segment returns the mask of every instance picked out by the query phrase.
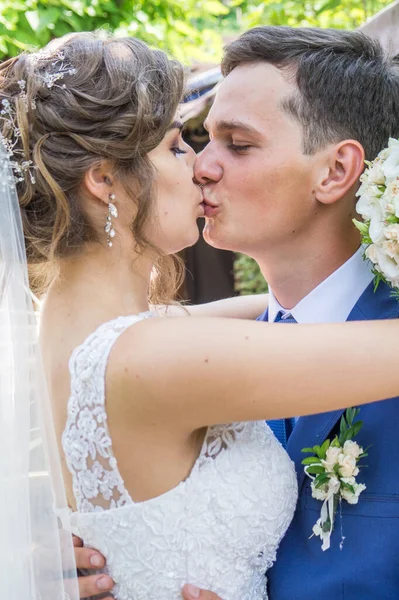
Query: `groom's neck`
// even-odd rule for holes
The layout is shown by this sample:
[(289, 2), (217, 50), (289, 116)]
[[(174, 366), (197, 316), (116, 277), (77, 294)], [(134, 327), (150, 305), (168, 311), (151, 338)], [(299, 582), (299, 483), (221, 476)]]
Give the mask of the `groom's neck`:
[(264, 277), (272, 289), (275, 296), (283, 308), (290, 309), (294, 307), (314, 289), (347, 261), (358, 250), (360, 243), (357, 234), (347, 239), (332, 240), (321, 245), (312, 245), (284, 247), (271, 250), (266, 250), (264, 254), (259, 254), (256, 258)]

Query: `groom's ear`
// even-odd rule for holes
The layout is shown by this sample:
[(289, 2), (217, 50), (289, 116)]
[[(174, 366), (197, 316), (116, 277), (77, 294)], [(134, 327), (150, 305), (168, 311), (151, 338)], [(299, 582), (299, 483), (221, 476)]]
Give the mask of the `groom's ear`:
[(324, 204), (332, 204), (338, 201), (346, 195), (352, 188), (355, 189), (358, 183), (361, 174), (364, 168), (364, 150), (361, 144), (355, 140), (346, 140), (336, 144), (329, 146), (323, 154), (323, 165), (320, 171), (320, 177), (315, 189), (315, 196), (318, 201)]

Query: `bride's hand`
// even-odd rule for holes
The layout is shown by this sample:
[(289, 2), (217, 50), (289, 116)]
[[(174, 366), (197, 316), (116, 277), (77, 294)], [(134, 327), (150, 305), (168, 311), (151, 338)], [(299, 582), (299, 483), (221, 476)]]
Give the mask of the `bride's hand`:
[(198, 588), (189, 584), (188, 584), (183, 587), (182, 593), (184, 600), (223, 600), (214, 593), (206, 590), (201, 590)]
[[(79, 575), (78, 579), (79, 587), (79, 597), (82, 599), (100, 595), (113, 589), (113, 580), (107, 575), (101, 573), (92, 575)], [(85, 548), (81, 539), (73, 535), (75, 559), (77, 569), (92, 570), (103, 568), (105, 565), (105, 559), (100, 553), (90, 548)], [(100, 597), (104, 600), (112, 600), (112, 596), (102, 596)]]

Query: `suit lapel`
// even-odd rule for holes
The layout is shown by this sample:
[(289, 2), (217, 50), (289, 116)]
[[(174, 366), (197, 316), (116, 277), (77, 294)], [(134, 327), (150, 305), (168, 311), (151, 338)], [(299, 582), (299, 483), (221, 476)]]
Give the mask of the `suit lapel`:
[[(299, 489), (301, 489), (305, 476), (303, 468), (301, 464), (302, 459), (307, 456), (300, 451), (304, 447), (311, 447), (317, 444), (321, 444), (328, 436), (344, 412), (344, 409), (327, 413), (318, 414), (300, 418), (297, 423), (288, 441), (287, 450), (291, 458), (295, 463), (298, 479)], [(392, 290), (386, 285), (381, 282), (375, 293), (374, 290), (374, 282), (371, 282), (353, 308), (347, 320), (352, 321), (399, 318), (399, 303), (396, 299), (392, 297)]]

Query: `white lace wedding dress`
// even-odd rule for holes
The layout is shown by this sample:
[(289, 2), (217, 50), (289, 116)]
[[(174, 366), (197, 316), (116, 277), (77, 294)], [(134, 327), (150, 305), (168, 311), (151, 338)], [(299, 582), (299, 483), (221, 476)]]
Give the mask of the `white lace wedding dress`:
[(71, 393), (69, 401), (67, 422), (62, 441), (67, 463), (73, 477), (73, 488), (78, 510), (71, 517), (74, 532), (83, 538), (85, 545), (96, 548), (106, 557), (108, 572), (117, 584), (114, 592), (116, 600), (180, 600), (182, 584), (189, 582), (214, 591), (225, 600), (262, 600), (266, 598), (266, 572), (273, 564), (278, 546), (292, 518), (297, 498), (297, 483), (293, 466), (286, 453), (264, 422), (244, 422), (209, 427), (199, 456), (188, 478), (167, 493), (144, 502), (134, 502), (125, 487), (112, 452), (112, 443), (108, 432), (105, 399), (105, 372), (109, 353), (118, 336), (128, 327), (152, 314), (123, 317), (103, 324), (74, 351), (70, 359)]

